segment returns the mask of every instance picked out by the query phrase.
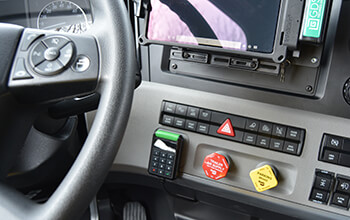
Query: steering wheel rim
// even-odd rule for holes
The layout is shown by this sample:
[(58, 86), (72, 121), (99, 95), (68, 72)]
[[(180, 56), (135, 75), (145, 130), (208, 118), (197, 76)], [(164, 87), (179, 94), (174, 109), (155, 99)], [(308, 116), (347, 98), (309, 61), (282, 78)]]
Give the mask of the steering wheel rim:
[(101, 96), (99, 105), (93, 125), (79, 155), (62, 182), (46, 203), (42, 204), (37, 204), (27, 199), (21, 194), (6, 185), (0, 184), (0, 215), (1, 219), (75, 219), (84, 212), (102, 184), (113, 162), (122, 140), (123, 135), (126, 127), (131, 107), (137, 67), (133, 37), (131, 26), (125, 6), (124, 1), (120, 0), (91, 0), (91, 6), (94, 17), (94, 23), (88, 33), (94, 36), (98, 44), (100, 59), (100, 77), (97, 90)]

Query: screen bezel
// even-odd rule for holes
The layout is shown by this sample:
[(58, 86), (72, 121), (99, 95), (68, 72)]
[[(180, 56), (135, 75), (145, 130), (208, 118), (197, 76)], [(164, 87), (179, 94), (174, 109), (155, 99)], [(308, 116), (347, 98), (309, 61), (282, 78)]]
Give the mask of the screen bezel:
[[(287, 54), (287, 45), (282, 45), (283, 32), (283, 28), (285, 21), (285, 17), (288, 13), (289, 7), (286, 7), (289, 0), (281, 0), (276, 29), (274, 42), (273, 49), (271, 53), (266, 53), (250, 51), (243, 51), (221, 48), (204, 45), (194, 45), (181, 43), (151, 40), (147, 38), (147, 35), (149, 19), (150, 11), (147, 11), (145, 18), (145, 26), (143, 31), (138, 40), (140, 45), (145, 46), (152, 44), (171, 46), (183, 48), (194, 49), (203, 51), (216, 52), (241, 56), (261, 59), (265, 59), (271, 60), (276, 63), (281, 63), (285, 61)], [(300, 27), (301, 20), (299, 20), (297, 21)], [(299, 3), (304, 5), (304, 0)]]

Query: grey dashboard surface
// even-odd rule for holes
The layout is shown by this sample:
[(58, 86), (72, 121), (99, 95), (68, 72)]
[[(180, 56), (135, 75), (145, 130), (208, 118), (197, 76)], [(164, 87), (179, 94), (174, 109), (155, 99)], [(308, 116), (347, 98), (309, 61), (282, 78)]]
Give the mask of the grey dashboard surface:
[[(228, 195), (243, 194), (249, 197), (248, 203), (269, 209), (275, 209), (281, 205), (289, 208), (290, 215), (300, 218), (309, 218), (301, 215), (312, 213), (320, 219), (348, 219), (350, 215), (349, 211), (325, 205), (314, 203), (308, 200), (312, 186), (316, 169), (321, 169), (345, 175), (350, 173), (348, 168), (318, 161), (318, 154), (323, 132), (349, 137), (348, 128), (350, 120), (342, 118), (268, 104), (215, 94), (148, 82), (144, 82), (136, 91), (130, 119), (122, 144), (111, 171), (119, 171), (147, 173), (152, 135), (156, 128), (161, 127), (184, 135), (186, 142), (181, 159), (180, 177), (175, 181), (179, 182), (187, 180), (199, 184), (204, 184), (208, 190), (214, 193), (216, 189), (224, 189), (228, 191)], [(306, 134), (304, 149), (300, 157), (284, 154), (207, 136), (195, 133), (162, 126), (158, 123), (160, 114), (161, 104), (163, 100), (171, 101), (259, 119), (305, 128)], [(260, 162), (268, 162), (276, 166), (283, 178), (277, 188), (261, 193), (256, 192), (249, 178), (249, 171), (255, 168)], [(216, 152), (218, 150), (225, 151), (233, 159), (234, 169), (227, 177), (217, 181), (207, 178), (202, 169), (201, 165), (204, 158), (208, 153)], [(93, 113), (90, 113), (88, 119), (90, 125), (93, 120)], [(300, 213), (294, 213), (297, 209)]]
[[(326, 114), (348, 118), (350, 117), (350, 106), (345, 101), (342, 94), (342, 90), (346, 80), (350, 78), (348, 60), (350, 55), (349, 42), (350, 30), (348, 26), (350, 6), (350, 1), (345, 1), (333, 0), (332, 4), (324, 49), (319, 72), (315, 84), (314, 92), (314, 97), (309, 97), (288, 94), (284, 90), (293, 88), (293, 82), (295, 89), (299, 89), (306, 88), (312, 76), (312, 71), (297, 72), (293, 75), (287, 75), (285, 80), (290, 80), (291, 86), (287, 83), (282, 83), (275, 77), (258, 74), (245, 71), (233, 71), (224, 73), (231, 79), (237, 77), (235, 82), (230, 81), (225, 78), (226, 82), (218, 81), (216, 78), (225, 77), (219, 68), (208, 66), (204, 64), (178, 64), (177, 70), (172, 70), (169, 62), (168, 55), (169, 47), (158, 45), (152, 45), (148, 47), (141, 46), (141, 53), (143, 78), (155, 82), (176, 86), (231, 96), (278, 105)], [(268, 82), (270, 79), (270, 86), (266, 85), (262, 88), (254, 85)], [(203, 76), (215, 76), (216, 80), (204, 79)], [(249, 83), (241, 83), (248, 77)], [(280, 91), (272, 91), (271, 88), (279, 88)], [(140, 24), (144, 24), (141, 19)], [(303, 74), (302, 78), (298, 75)]]

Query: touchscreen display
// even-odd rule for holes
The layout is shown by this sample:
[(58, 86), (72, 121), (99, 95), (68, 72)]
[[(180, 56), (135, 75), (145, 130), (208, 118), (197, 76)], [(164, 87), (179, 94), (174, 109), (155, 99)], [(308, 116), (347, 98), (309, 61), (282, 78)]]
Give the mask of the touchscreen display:
[(147, 38), (150, 40), (172, 42), (184, 44), (201, 45), (211, 46), (228, 49), (244, 51), (251, 51), (265, 53), (271, 53), (273, 50), (275, 35), (279, 12), (280, 0), (151, 0), (152, 9), (149, 16), (147, 32)]

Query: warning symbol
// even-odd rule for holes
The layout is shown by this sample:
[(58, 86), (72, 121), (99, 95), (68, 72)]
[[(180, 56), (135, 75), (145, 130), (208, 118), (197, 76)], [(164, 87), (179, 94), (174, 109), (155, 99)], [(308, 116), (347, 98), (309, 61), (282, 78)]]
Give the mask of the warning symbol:
[(218, 134), (221, 134), (234, 137), (235, 135), (230, 119), (227, 119), (220, 127), (217, 131)]

